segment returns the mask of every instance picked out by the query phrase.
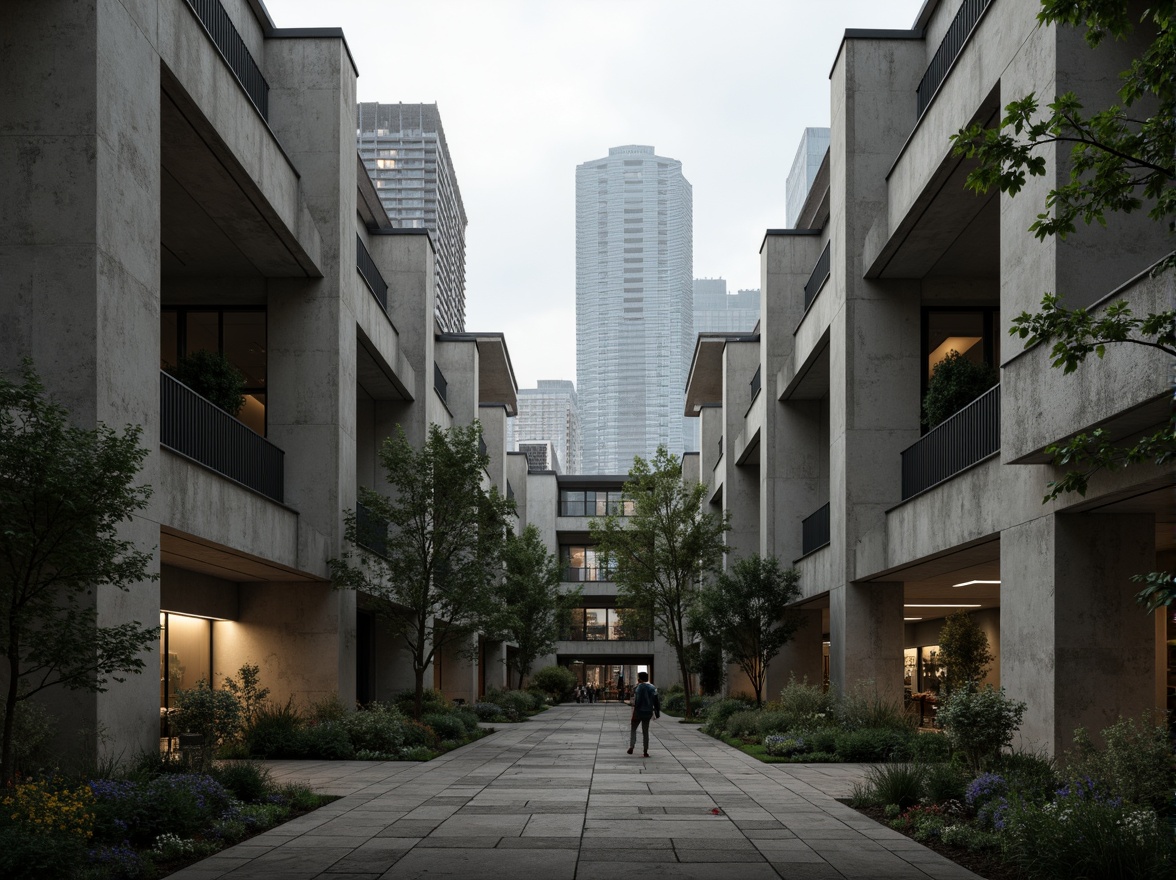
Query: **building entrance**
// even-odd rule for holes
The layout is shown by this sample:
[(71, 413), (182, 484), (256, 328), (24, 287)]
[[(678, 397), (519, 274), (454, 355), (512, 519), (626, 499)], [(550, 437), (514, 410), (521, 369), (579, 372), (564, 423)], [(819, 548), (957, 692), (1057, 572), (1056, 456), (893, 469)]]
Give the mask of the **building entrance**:
[(652, 658), (619, 658), (606, 662), (592, 658), (561, 660), (576, 676), (578, 684), (595, 687), (599, 695), (597, 700), (623, 700), (636, 684), (638, 672), (647, 672), (653, 675)]

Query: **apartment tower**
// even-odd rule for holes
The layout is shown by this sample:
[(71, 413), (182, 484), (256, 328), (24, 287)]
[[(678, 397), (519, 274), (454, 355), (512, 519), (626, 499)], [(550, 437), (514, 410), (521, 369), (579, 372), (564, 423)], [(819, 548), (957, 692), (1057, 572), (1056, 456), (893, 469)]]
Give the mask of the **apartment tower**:
[(518, 389), (518, 415), (508, 420), (508, 450), (524, 452), (523, 444), (550, 442), (565, 472), (580, 473), (582, 464), (581, 431), (578, 400), (575, 384), (567, 380), (538, 380), (536, 388)]
[(691, 434), (683, 416), (684, 389), (694, 341), (692, 282), (692, 190), (679, 161), (656, 155), (652, 146), (629, 145), (610, 148), (608, 156), (576, 167), (576, 238), (577, 386), (579, 392), (584, 455), (584, 474), (627, 473), (636, 455), (649, 457), (661, 443), (681, 455)]

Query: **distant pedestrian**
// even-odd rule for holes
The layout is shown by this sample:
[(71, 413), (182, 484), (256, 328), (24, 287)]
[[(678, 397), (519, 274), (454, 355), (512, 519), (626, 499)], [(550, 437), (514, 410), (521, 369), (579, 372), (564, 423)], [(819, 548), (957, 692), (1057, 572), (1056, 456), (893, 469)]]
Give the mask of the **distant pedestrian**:
[(627, 753), (632, 755), (634, 750), (638, 725), (642, 727), (643, 743), (643, 757), (649, 757), (649, 727), (651, 718), (660, 718), (660, 698), (656, 687), (649, 682), (649, 673), (643, 671), (638, 673), (638, 683), (633, 692), (632, 699), (632, 708), (630, 739), (630, 744)]

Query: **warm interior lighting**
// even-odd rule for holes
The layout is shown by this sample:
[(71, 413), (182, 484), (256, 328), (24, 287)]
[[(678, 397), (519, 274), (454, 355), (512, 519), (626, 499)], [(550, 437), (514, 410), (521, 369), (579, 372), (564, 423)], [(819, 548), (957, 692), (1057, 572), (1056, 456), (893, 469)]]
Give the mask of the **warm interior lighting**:
[(904, 604), (903, 608), (978, 608), (982, 606), (978, 604), (949, 603), (951, 604)]
[(971, 580), (962, 583), (952, 584), (953, 588), (967, 587), (973, 585), (1001, 585), (1001, 580)]
[(936, 366), (953, 350), (962, 355), (981, 341), (982, 337), (976, 336), (949, 336), (942, 343), (929, 354), (928, 361), (928, 376), (932, 374)]
[(920, 617), (904, 617), (904, 621), (910, 622), (913, 621), (920, 621), (924, 618)]

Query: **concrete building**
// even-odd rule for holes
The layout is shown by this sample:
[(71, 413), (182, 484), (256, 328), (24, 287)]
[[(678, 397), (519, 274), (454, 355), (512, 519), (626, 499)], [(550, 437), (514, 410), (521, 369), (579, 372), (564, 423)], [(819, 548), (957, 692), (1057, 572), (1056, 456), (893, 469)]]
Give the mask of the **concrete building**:
[(438, 324), (443, 332), (462, 332), (465, 328), (465, 236), (467, 218), (437, 104), (385, 104), (365, 102), (358, 104), (356, 137), (359, 153), (375, 185), (380, 200), (394, 228), (430, 229), (436, 253), (436, 305)]
[(662, 443), (675, 453), (682, 453), (688, 432), (680, 407), (694, 338), (692, 318), (692, 191), (678, 161), (655, 155), (653, 147), (632, 145), (610, 148), (608, 156), (579, 165), (576, 170), (576, 311), (577, 377), (583, 442), (584, 472), (592, 474), (627, 473), (635, 456), (650, 457)]
[[(687, 412), (701, 421), (699, 466), (711, 506), (731, 513), (730, 559), (760, 551), (798, 567), (808, 625), (773, 667), (769, 691), (795, 674), (827, 677), (840, 690), (870, 680), (886, 697), (914, 699), (938, 684), (935, 652), (944, 615), (963, 608), (982, 625), (999, 657), (988, 678), (1028, 705), (1021, 742), (1059, 754), (1079, 725), (1094, 730), (1150, 707), (1171, 707), (1173, 622), (1136, 606), (1131, 575), (1174, 566), (1174, 468), (1144, 464), (1093, 477), (1088, 493), (1042, 504), (1048, 483), (1061, 475), (1046, 448), (1097, 426), (1127, 438), (1170, 419), (1171, 370), (1163, 355), (1137, 346), (1112, 346), (1068, 376), (1051, 367), (1049, 345), (1025, 350), (1006, 333), (1013, 316), (1036, 309), (1047, 290), (1098, 313), (1110, 302), (1126, 299), (1137, 316), (1173, 306), (1176, 277), (1147, 271), (1171, 249), (1165, 230), (1140, 214), (1108, 216), (1107, 228), (1083, 227), (1065, 239), (1037, 240), (1028, 230), (1051, 188), (1068, 179), (1066, 146), (1041, 147), (1048, 174), (1029, 178), (1020, 194), (976, 196), (962, 186), (970, 164), (953, 156), (950, 135), (972, 122), (995, 122), (1004, 103), (1032, 91), (1043, 97), (1074, 88), (1089, 108), (1109, 103), (1148, 34), (1090, 49), (1079, 29), (1038, 25), (1035, 5), (1010, 0), (970, 3), (928, 1), (911, 30), (847, 31), (832, 63), (830, 149), (791, 227), (767, 230), (760, 248), (763, 299), (758, 334), (700, 336), (687, 390)], [(1001, 382), (933, 430), (920, 426), (920, 404), (931, 370), (949, 349), (974, 352), (1000, 368)]]
[(528, 473), (549, 471), (558, 474), (563, 472), (558, 454), (553, 444), (549, 441), (526, 441), (518, 443), (517, 451), (526, 456)]
[(576, 474), (582, 470), (582, 451), (579, 403), (574, 383), (567, 380), (538, 380), (536, 388), (517, 389), (518, 415), (508, 421), (508, 449), (519, 452), (523, 443), (548, 442), (553, 446), (565, 471)]
[[(429, 427), (480, 423), (491, 460), (487, 478), (509, 491), (524, 476), (505, 451), (506, 422), (516, 409), (514, 376), (502, 334), (440, 333), (435, 316), (434, 239), (427, 229), (394, 228), (353, 145), (357, 70), (341, 30), (277, 29), (260, 2), (162, 0), (148, 4), (5, 4), (0, 27), (13, 50), (0, 59), (9, 96), (0, 105), (0, 176), (6, 196), (0, 214), (0, 368), (9, 370), (31, 353), (47, 389), (68, 406), (78, 426), (139, 424), (150, 451), (139, 479), (154, 488), (149, 507), (124, 525), (121, 535), (152, 556), (157, 580), (133, 585), (129, 593), (99, 587), (94, 598), (102, 622), (160, 620), (163, 635), (147, 666), (161, 674), (132, 675), (103, 694), (54, 693), (55, 708), (87, 740), (123, 756), (154, 748), (174, 689), (233, 674), (244, 662), (257, 663), (274, 699), (378, 699), (412, 683), (411, 667), (354, 593), (332, 589), (326, 561), (343, 550), (343, 510), (356, 507), (356, 486), (384, 487), (375, 451), (399, 425), (418, 444)], [(239, 421), (160, 371), (171, 359), (202, 346), (221, 351), (249, 377), (249, 402)], [(487, 682), (502, 684), (501, 645), (486, 643), (480, 666), (450, 655), (439, 659), (433, 680), (453, 696), (474, 697)]]
[(794, 226), (802, 208), (821, 171), (822, 165), (827, 156), (830, 142), (830, 128), (809, 127), (804, 129), (796, 154), (785, 184), (785, 207), (787, 223)]

